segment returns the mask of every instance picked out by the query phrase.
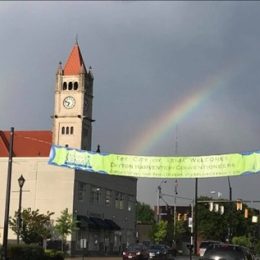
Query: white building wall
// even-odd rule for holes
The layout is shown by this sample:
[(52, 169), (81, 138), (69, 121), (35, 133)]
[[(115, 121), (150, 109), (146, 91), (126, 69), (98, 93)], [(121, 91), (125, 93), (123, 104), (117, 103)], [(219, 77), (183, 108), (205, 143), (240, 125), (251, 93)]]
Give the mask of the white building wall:
[[(53, 218), (55, 219), (60, 216), (61, 211), (67, 208), (71, 214), (73, 209), (74, 185), (74, 170), (48, 165), (48, 158), (35, 157), (31, 158), (15, 158), (14, 156), (12, 167), (12, 179), (11, 183), (10, 206), (9, 216), (12, 217), (18, 208), (19, 198), (19, 190), (18, 179), (22, 173), (25, 179), (22, 197), (22, 208), (32, 208), (32, 210), (39, 209), (40, 213), (46, 214), (47, 211), (54, 212)], [(2, 245), (5, 211), (6, 188), (8, 165), (8, 158), (0, 158), (0, 172), (1, 176), (0, 189), (0, 241)], [(16, 239), (15, 235), (9, 228), (8, 235), (8, 239)]]

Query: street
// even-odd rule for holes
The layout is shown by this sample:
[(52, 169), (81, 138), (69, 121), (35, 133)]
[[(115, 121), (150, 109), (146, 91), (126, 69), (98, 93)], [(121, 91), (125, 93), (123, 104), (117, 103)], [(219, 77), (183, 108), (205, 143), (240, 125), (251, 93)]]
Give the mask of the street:
[[(122, 260), (122, 257), (121, 257), (115, 256), (117, 257), (82, 257), (70, 258), (66, 258), (66, 260)], [(188, 260), (191, 258), (188, 256), (178, 256), (173, 259), (175, 260)], [(197, 260), (199, 258), (195, 256), (192, 256), (192, 258), (193, 260)]]

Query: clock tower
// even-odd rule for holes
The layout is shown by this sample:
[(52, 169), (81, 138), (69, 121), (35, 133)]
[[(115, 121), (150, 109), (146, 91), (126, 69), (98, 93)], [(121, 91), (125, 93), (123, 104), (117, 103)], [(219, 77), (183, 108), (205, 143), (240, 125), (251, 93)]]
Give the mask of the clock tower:
[(92, 127), (92, 114), (93, 92), (93, 75), (91, 71), (91, 66), (88, 70), (85, 66), (78, 43), (76, 42), (63, 69), (62, 62), (60, 62), (56, 75), (55, 98), (54, 103), (53, 128), (53, 144), (91, 151)]

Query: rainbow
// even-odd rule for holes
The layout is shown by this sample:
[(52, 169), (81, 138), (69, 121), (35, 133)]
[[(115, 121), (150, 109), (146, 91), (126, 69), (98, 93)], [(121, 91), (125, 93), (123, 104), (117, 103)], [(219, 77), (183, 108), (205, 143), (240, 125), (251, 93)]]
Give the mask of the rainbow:
[(223, 71), (216, 76), (207, 77), (209, 78), (199, 86), (191, 89), (200, 89), (195, 92), (191, 92), (188, 96), (179, 102), (175, 103), (173, 106), (166, 110), (167, 112), (158, 117), (155, 122), (144, 130), (141, 134), (134, 139), (128, 147), (129, 154), (144, 155), (150, 151), (152, 147), (156, 145), (168, 132), (173, 130), (182, 120), (197, 109), (206, 102), (209, 97), (214, 93), (221, 88), (225, 87), (227, 80), (223, 80), (225, 74), (231, 76), (228, 73), (229, 70)]

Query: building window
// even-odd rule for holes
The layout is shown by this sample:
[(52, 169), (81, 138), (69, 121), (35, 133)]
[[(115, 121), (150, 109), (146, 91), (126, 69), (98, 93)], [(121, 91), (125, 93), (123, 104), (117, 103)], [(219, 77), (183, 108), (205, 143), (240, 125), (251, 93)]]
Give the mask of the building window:
[(135, 203), (134, 198), (133, 196), (128, 196), (127, 206), (127, 210), (129, 211), (133, 211)]
[(79, 182), (78, 185), (78, 199), (79, 201), (83, 201), (84, 200), (84, 196), (86, 191), (86, 185), (85, 183)]
[(72, 90), (72, 82), (70, 82), (69, 81), (68, 90)]
[(91, 203), (96, 204), (100, 204), (101, 202), (101, 189), (100, 187), (92, 186), (91, 189), (91, 194), (90, 199)]
[(67, 88), (67, 82), (64, 82), (63, 85), (63, 90), (66, 90)]
[(74, 82), (74, 90), (77, 90), (78, 88), (78, 82)]
[(66, 134), (65, 133), (65, 127), (62, 127), (62, 135)]
[(111, 190), (106, 190), (105, 197), (105, 204), (106, 206), (110, 206), (111, 204)]
[(69, 127), (67, 125), (66, 129), (66, 133), (68, 136), (69, 132)]
[(73, 127), (70, 127), (70, 134), (73, 135), (74, 129)]
[(115, 207), (118, 209), (122, 209), (124, 208), (123, 199), (123, 193), (119, 192), (116, 192), (115, 203)]

